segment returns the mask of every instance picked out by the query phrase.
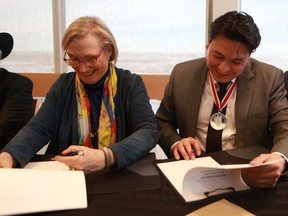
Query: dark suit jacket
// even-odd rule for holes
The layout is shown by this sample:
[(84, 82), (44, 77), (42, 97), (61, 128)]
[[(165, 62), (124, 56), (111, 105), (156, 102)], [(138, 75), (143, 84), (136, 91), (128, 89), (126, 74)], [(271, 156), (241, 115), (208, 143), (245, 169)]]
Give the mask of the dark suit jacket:
[(34, 109), (32, 93), (33, 85), (32, 81), (26, 77), (15, 73), (8, 72), (6, 69), (0, 68), (0, 151), (13, 137), (30, 119), (34, 113)]
[[(262, 145), (269, 148), (273, 146), (272, 151), (279, 151), (288, 157), (288, 102), (286, 98), (286, 92), (284, 88), (283, 76), (283, 72), (275, 67), (258, 61), (252, 58), (243, 72), (238, 78), (237, 85), (237, 91), (235, 112), (236, 130), (236, 136), (235, 141), (238, 148), (254, 145)], [(170, 150), (172, 144), (181, 139), (187, 137), (195, 137), (199, 110), (206, 77), (208, 70), (206, 65), (205, 58), (201, 58), (176, 65), (172, 72), (169, 83), (167, 85), (163, 99), (156, 115), (160, 132), (160, 138), (159, 143), (167, 155), (171, 157)], [(273, 135), (273, 141), (269, 137), (270, 130)], [(176, 132), (179, 128), (179, 134)]]
[[(288, 92), (288, 71), (285, 71), (284, 74), (284, 82), (286, 91)], [(287, 93), (287, 97), (288, 99), (288, 95)]]

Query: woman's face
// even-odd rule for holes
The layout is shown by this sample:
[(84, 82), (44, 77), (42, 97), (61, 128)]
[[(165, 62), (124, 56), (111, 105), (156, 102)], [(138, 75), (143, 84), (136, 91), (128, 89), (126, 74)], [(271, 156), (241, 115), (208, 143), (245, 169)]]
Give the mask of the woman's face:
[(86, 37), (73, 41), (67, 46), (65, 58), (74, 60), (72, 64), (70, 64), (78, 75), (81, 81), (88, 84), (93, 84), (99, 81), (104, 74), (107, 70), (109, 65), (109, 60), (111, 53), (111, 51), (104, 50), (101, 46), (100, 41), (96, 36), (92, 34), (88, 34)]

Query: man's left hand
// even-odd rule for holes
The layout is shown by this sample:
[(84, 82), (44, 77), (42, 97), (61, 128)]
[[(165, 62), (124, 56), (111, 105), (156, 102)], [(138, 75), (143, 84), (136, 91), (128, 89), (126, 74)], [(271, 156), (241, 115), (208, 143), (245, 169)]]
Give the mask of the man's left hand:
[(265, 163), (271, 161), (278, 160), (276, 163), (268, 164), (264, 166), (258, 166), (254, 168), (242, 169), (242, 173), (244, 176), (253, 186), (258, 187), (275, 187), (276, 183), (277, 183), (279, 178), (285, 169), (286, 167), (286, 162), (284, 158), (279, 154), (274, 153), (272, 154), (262, 154), (254, 159), (249, 163), (253, 166)]

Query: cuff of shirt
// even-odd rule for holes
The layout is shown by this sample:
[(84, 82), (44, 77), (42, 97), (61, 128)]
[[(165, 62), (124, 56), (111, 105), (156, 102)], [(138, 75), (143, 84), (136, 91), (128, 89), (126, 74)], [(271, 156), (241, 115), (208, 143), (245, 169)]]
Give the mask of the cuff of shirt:
[(277, 154), (282, 156), (285, 160), (286, 161), (285, 168), (282, 173), (281, 176), (286, 175), (288, 174), (288, 161), (287, 157), (283, 154), (279, 152), (272, 152), (272, 154)]
[(178, 144), (180, 141), (175, 142), (171, 147), (170, 150), (170, 154), (173, 155), (173, 152), (172, 151), (174, 146)]

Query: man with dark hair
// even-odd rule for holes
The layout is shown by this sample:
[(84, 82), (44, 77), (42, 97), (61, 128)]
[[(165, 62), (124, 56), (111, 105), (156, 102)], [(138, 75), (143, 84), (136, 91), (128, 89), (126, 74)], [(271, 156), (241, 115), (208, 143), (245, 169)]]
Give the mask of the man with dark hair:
[(178, 161), (181, 157), (188, 160), (200, 155), (201, 151), (210, 152), (242, 148), (254, 145), (264, 146), (272, 152), (268, 154), (262, 154), (251, 161), (251, 165), (261, 164), (270, 161), (277, 160), (278, 162), (265, 166), (241, 171), (246, 179), (256, 187), (274, 187), (279, 178), (285, 171), (288, 152), (288, 105), (283, 80), (283, 72), (277, 68), (249, 57), (259, 45), (261, 40), (259, 30), (252, 17), (243, 12), (231, 11), (221, 16), (211, 23), (209, 30), (209, 40), (206, 46), (207, 52), (207, 57), (181, 63), (176, 65), (173, 70), (162, 101), (156, 115), (160, 132), (160, 138), (159, 143), (165, 152), (167, 156), (172, 156)]
[[(21, 75), (15, 73), (9, 72), (5, 68), (0, 68), (0, 151), (15, 135), (30, 119), (34, 113), (34, 108), (32, 94), (33, 84), (31, 80)], [(0, 33), (0, 58), (1, 60), (5, 58), (9, 55), (12, 50), (13, 46), (13, 38), (10, 34), (6, 33)]]

